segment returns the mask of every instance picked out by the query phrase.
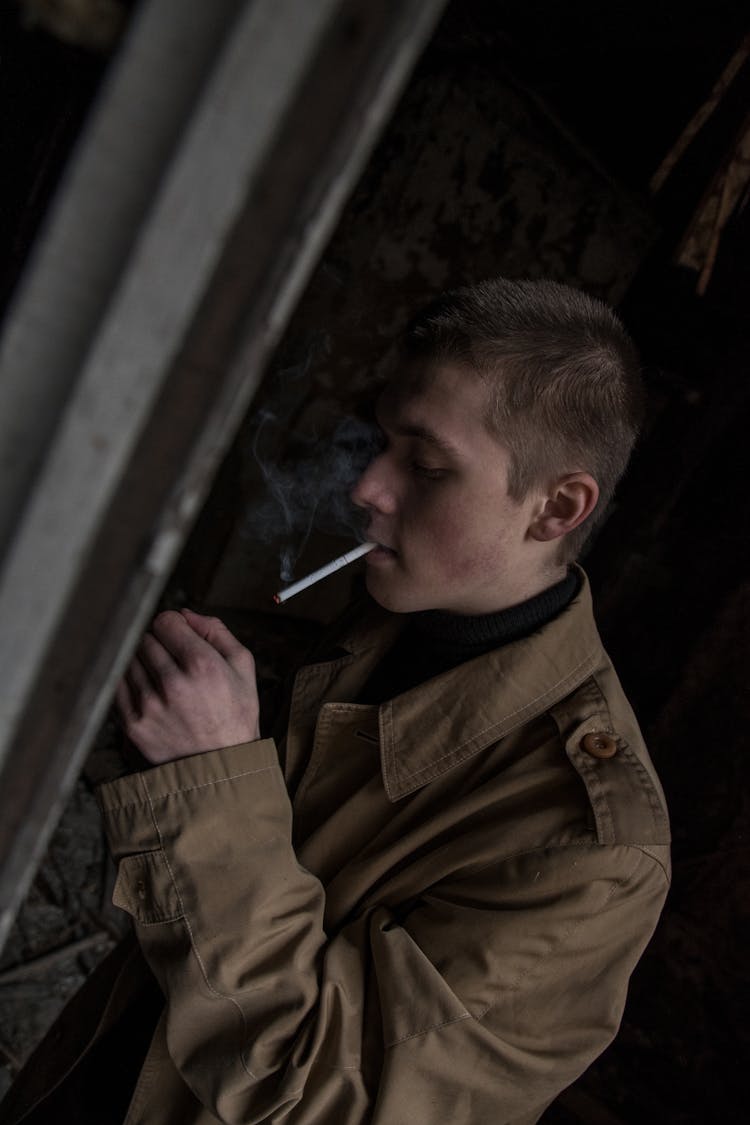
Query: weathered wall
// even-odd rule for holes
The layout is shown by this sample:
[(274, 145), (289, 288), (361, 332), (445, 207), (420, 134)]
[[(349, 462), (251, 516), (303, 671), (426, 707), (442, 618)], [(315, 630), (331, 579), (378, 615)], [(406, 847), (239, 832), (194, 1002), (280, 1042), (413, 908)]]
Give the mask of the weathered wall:
[[(333, 416), (351, 410), (377, 377), (391, 342), (416, 308), (441, 289), (501, 274), (513, 277), (548, 277), (573, 284), (617, 304), (654, 239), (656, 226), (644, 202), (618, 186), (536, 100), (493, 72), (486, 56), (454, 55), (439, 37), (427, 53), (341, 221), (335, 235), (300, 304), (274, 366), (235, 447), (245, 467), (244, 503), (250, 508), (264, 500), (267, 485), (254, 462), (255, 428), (262, 410), (272, 410), (276, 420), (265, 424), (260, 443), (263, 453), (282, 460), (291, 440), (311, 445)], [(240, 517), (231, 534), (207, 589), (185, 574), (187, 593), (216, 605), (265, 609), (279, 583), (277, 543), (256, 542)], [(345, 601), (350, 579), (346, 573), (290, 603), (287, 613), (324, 619)], [(349, 545), (313, 536), (298, 565), (298, 576)], [(205, 540), (206, 524), (196, 533)]]

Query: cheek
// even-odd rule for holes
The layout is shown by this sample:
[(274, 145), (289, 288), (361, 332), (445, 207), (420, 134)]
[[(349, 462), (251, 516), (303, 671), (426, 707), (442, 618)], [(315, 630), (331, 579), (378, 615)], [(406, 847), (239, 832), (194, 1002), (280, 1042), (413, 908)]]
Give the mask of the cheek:
[(478, 519), (467, 519), (467, 511), (464, 505), (451, 505), (432, 512), (423, 525), (423, 536), (418, 535), (418, 525), (414, 524), (415, 538), (421, 539), (420, 552), (424, 560), (434, 571), (439, 572), (451, 581), (461, 582), (488, 574), (495, 568), (502, 553), (502, 545), (496, 532), (492, 535), (488, 534), (486, 522)]
[(450, 580), (459, 583), (474, 581), (480, 578), (490, 576), (497, 570), (498, 564), (502, 556), (495, 547), (482, 542), (472, 541), (465, 537), (456, 541), (445, 557), (445, 573)]

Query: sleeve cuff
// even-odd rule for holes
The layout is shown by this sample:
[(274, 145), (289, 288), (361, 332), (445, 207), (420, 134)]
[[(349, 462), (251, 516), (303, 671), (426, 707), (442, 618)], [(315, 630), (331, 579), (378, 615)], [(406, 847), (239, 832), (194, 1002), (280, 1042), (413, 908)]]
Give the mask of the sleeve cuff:
[(104, 783), (97, 789), (97, 798), (102, 812), (109, 841), (115, 855), (160, 848), (160, 840), (151, 811), (153, 804), (188, 791), (218, 784), (254, 773), (280, 769), (276, 746), (272, 738), (254, 741), (184, 757)]

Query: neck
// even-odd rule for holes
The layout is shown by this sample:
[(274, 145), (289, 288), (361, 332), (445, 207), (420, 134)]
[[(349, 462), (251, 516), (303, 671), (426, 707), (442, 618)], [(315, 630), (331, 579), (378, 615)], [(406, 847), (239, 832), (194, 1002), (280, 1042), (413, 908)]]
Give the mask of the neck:
[(515, 583), (500, 594), (490, 589), (467, 602), (454, 605), (449, 608), (434, 607), (443, 611), (465, 616), (477, 616), (502, 612), (538, 596), (564, 579), (568, 572), (568, 567), (562, 563), (534, 573), (520, 575)]
[(579, 570), (571, 569), (562, 579), (533, 597), (499, 612), (471, 616), (436, 610), (419, 612), (409, 615), (407, 624), (393, 647), (379, 664), (363, 689), (358, 701), (365, 703), (380, 703), (464, 662), (531, 635), (564, 610), (580, 589), (581, 578)]

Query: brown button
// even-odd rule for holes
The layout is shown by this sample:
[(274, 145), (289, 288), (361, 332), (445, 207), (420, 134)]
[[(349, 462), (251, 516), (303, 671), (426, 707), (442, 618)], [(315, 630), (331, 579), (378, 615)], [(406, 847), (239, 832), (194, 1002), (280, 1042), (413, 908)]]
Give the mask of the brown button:
[(617, 743), (613, 736), (605, 732), (590, 732), (583, 737), (581, 744), (582, 749), (594, 757), (604, 759), (613, 757), (617, 752)]

